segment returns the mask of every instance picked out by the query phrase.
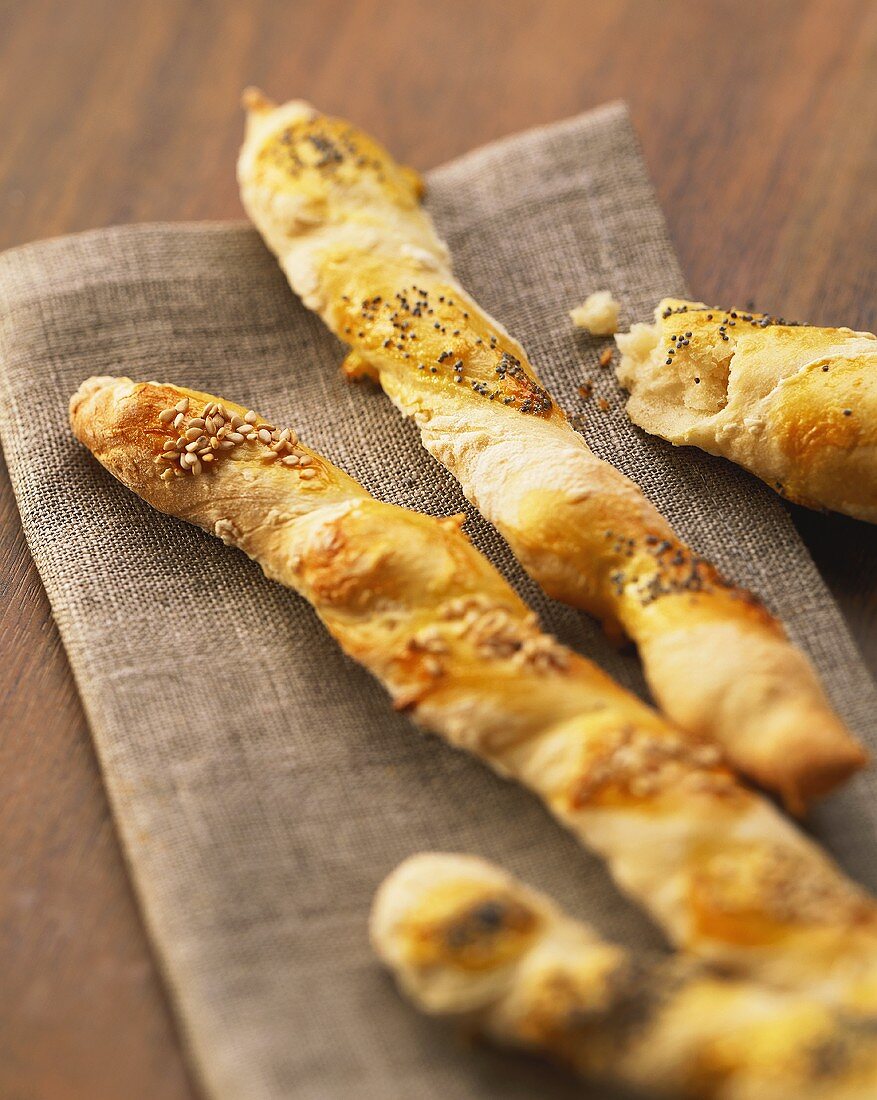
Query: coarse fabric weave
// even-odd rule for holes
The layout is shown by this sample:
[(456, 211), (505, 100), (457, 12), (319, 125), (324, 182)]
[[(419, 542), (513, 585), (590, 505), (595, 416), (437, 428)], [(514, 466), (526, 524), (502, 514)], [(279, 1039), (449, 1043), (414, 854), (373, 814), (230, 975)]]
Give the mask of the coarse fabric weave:
[[(254, 231), (245, 225), (179, 224), (113, 228), (19, 248), (0, 257), (0, 433), (29, 543), (45, 584), (88, 715), (117, 822), (149, 929), (204, 1093), (219, 1100), (412, 1100), (583, 1096), (581, 1087), (535, 1061), (463, 1045), (448, 1029), (406, 1006), (371, 955), (365, 927), (373, 890), (400, 859), (423, 848), (477, 853), (497, 861), (625, 944), (660, 947), (655, 928), (613, 888), (603, 868), (555, 824), (535, 798), (393, 712), (383, 691), (336, 647), (302, 599), (264, 578), (256, 564), (199, 530), (155, 512), (110, 477), (72, 437), (67, 422), (68, 397), (89, 374), (114, 374), (171, 381), (223, 395), (289, 425), (383, 500), (441, 515), (468, 509), (455, 482), (421, 448), (414, 429), (376, 388), (345, 383), (338, 369), (343, 349), (294, 296)], [(611, 105), (569, 121), (501, 141), (430, 173), (428, 201), (464, 285), (524, 343), (547, 384), (569, 413), (587, 412), (586, 434), (594, 449), (636, 480), (690, 542), (732, 577), (760, 593), (815, 661), (841, 714), (874, 747), (875, 691), (835, 606), (777, 496), (729, 463), (645, 437), (627, 421), (611, 372), (597, 366), (603, 342), (573, 329), (566, 312), (592, 290), (608, 287), (622, 302), (622, 324), (647, 317), (660, 296), (686, 292), (623, 105)], [(520, 572), (500, 537), (474, 514), (467, 530), (540, 614), (546, 627), (637, 691), (643, 686), (634, 656), (614, 651), (587, 617), (549, 601)], [(850, 871), (874, 888), (877, 788), (872, 771), (816, 810), (812, 827)], [(585, 403), (577, 388), (590, 377), (596, 398)]]

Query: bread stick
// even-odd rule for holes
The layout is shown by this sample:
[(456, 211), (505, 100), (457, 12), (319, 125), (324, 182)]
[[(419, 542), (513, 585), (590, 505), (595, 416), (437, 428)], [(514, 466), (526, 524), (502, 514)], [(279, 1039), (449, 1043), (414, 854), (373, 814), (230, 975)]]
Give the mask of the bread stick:
[(375, 953), (391, 969), (403, 993), (424, 1012), (453, 1021), (495, 1043), (543, 1055), (587, 1077), (635, 1088), (642, 1095), (730, 1100), (865, 1100), (877, 1095), (877, 1014), (844, 1012), (815, 1000), (807, 991), (780, 991), (751, 980), (722, 978), (681, 956), (638, 958), (559, 910), (552, 902), (480, 858), (424, 852), (405, 861), (382, 883), (373, 903), (370, 930)]
[(809, 507), (838, 511), (866, 521), (877, 522), (877, 338), (871, 333), (796, 324), (747, 310), (723, 310), (700, 303), (667, 298), (656, 307), (654, 325), (634, 325), (630, 332), (615, 337), (622, 354), (616, 375), (630, 394), (626, 409), (633, 423), (677, 445), (691, 445), (732, 460), (756, 475), (787, 499)]
[(534, 615), (460, 529), (461, 517), (439, 520), (377, 501), (347, 475), (305, 445), (292, 429), (282, 429), (240, 406), (181, 387), (98, 377), (85, 382), (71, 402), (72, 431), (113, 475), (159, 510), (194, 523), (247, 553), (267, 574), (306, 598), (344, 651), (365, 666), (414, 720), (530, 788), (578, 838), (605, 859), (618, 885), (648, 909), (674, 943), (730, 968), (789, 984), (805, 982), (826, 997), (848, 999), (876, 995), (877, 907), (766, 799), (742, 786), (713, 745), (673, 727), (591, 663), (541, 632)]
[(397, 165), (369, 136), (298, 101), (276, 107), (258, 93), (249, 93), (247, 133), (237, 168), (243, 204), (299, 296), (349, 348), (348, 373), (375, 377), (396, 406), (415, 421), (427, 449), (457, 477), (467, 498), (499, 529), (526, 570), (552, 596), (597, 615), (612, 631), (626, 633), (636, 642), (651, 691), (662, 710), (677, 725), (718, 742), (737, 769), (780, 794), (795, 812), (840, 782), (866, 761), (864, 752), (831, 709), (810, 663), (788, 640), (780, 623), (749, 593), (733, 585), (680, 540), (663, 517), (630, 480), (593, 454), (542, 384), (520, 345), (467, 295), (453, 277), (447, 252), (420, 203), (422, 189), (416, 174)]

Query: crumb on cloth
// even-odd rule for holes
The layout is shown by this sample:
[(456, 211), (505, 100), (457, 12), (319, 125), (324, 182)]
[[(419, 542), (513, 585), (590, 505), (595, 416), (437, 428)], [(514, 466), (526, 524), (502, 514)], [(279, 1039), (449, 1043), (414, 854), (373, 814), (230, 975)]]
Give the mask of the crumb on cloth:
[(590, 294), (581, 305), (570, 311), (569, 316), (576, 327), (588, 330), (592, 335), (603, 336), (613, 335), (618, 329), (619, 304), (609, 291), (601, 290)]

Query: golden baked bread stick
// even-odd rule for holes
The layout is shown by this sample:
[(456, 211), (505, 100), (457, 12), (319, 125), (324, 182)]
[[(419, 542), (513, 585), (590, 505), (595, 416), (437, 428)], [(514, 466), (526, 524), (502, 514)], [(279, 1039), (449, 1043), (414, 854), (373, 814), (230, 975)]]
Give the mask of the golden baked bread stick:
[(482, 859), (452, 854), (422, 853), (405, 860), (381, 885), (373, 905), (370, 928), (374, 951), (393, 973), (403, 993), (424, 1012), (456, 1022), (498, 1044), (541, 1054), (587, 1077), (635, 1088), (644, 1095), (711, 1100), (868, 1100), (877, 1094), (877, 1014), (847, 1012), (817, 1001), (805, 990), (776, 990), (755, 981), (723, 978), (681, 956), (642, 958), (600, 938), (593, 930), (559, 910), (551, 901)]
[(588, 611), (635, 640), (654, 699), (675, 724), (718, 741), (736, 768), (781, 794), (794, 811), (836, 785), (865, 762), (865, 754), (832, 710), (807, 658), (790, 644), (782, 627), (755, 598), (727, 581), (683, 543), (633, 483), (590, 450), (541, 383), (521, 346), (471, 299), (453, 278), (446, 249), (420, 205), (421, 187), (415, 173), (398, 166), (369, 136), (298, 101), (275, 107), (257, 93), (249, 93), (247, 134), (237, 167), (243, 204), (298, 294), (351, 349), (348, 371), (374, 376), (398, 408), (417, 423), (425, 447), (457, 477), (466, 496), (504, 536), (525, 569), (551, 596)]
[(795, 324), (746, 310), (724, 310), (685, 300), (663, 299), (656, 308), (654, 325), (634, 325), (630, 332), (615, 337), (622, 354), (617, 372), (619, 380), (631, 393), (626, 410), (635, 424), (678, 445), (691, 445), (732, 460), (755, 474), (786, 498), (809, 507), (839, 511), (869, 522), (877, 522), (877, 337), (870, 333)]
[(363, 664), (416, 721), (530, 788), (578, 838), (605, 859), (617, 883), (648, 910), (674, 943), (731, 968), (782, 983), (805, 983), (821, 996), (848, 1001), (877, 996), (877, 905), (767, 800), (742, 786), (711, 744), (676, 729), (592, 664), (541, 632), (534, 615), (460, 530), (461, 516), (440, 520), (377, 501), (348, 476), (303, 444), (294, 433), (217, 397), (174, 386), (98, 377), (85, 382), (70, 404), (73, 432), (111, 473), (159, 510), (196, 524), (246, 552), (267, 574), (306, 598), (345, 652)]

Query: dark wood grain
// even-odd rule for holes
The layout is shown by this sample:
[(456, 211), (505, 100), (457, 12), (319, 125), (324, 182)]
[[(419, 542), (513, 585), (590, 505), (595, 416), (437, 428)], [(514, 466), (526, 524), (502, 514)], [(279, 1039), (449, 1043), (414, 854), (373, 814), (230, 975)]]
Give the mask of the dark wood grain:
[[(877, 6), (870, 0), (754, 0), (750, 2), (639, 0), (413, 3), (175, 2), (171, 0), (35, 0), (0, 7), (0, 248), (51, 235), (129, 220), (240, 217), (233, 167), (240, 134), (239, 91), (254, 81), (276, 96), (300, 94), (375, 131), (399, 156), (424, 169), (489, 139), (618, 97), (627, 99), (686, 274), (696, 295), (719, 302), (747, 303), (815, 321), (873, 328), (877, 256)], [(81, 709), (42, 588), (25, 546), (5, 470), (0, 472), (0, 723), (0, 1095), (9, 1100), (181, 1100), (194, 1095), (123, 865)], [(877, 668), (877, 528), (803, 512), (795, 520), (843, 607), (872, 669)]]

